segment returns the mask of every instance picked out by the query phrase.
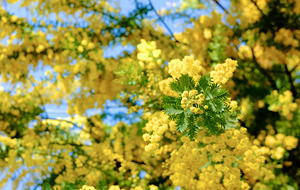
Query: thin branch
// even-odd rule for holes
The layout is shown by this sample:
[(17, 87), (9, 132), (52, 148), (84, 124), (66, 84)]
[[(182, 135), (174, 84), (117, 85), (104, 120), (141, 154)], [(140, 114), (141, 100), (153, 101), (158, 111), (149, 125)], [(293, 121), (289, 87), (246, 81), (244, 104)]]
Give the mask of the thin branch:
[(219, 3), (218, 0), (213, 0), (225, 13), (229, 14), (229, 13), (224, 7), (224, 6)]
[[(260, 12), (263, 16), (265, 15), (262, 10), (262, 9), (259, 8), (257, 4), (254, 0), (251, 0), (251, 1)], [(275, 31), (276, 32), (272, 26), (270, 29), (274, 38), (275, 35)], [(278, 28), (277, 30), (279, 30)]]
[(254, 53), (254, 51), (252, 47), (251, 49), (252, 53), (254, 61), (254, 62), (257, 67), (265, 76), (269, 81), (273, 89), (279, 90), (278, 89), (275, 82), (270, 74), (263, 68), (261, 66), (257, 61), (257, 59)]
[(291, 69), (290, 72), (291, 74), (294, 70), (295, 72), (295, 69), (300, 65), (300, 61), (296, 66), (293, 66), (295, 67)]
[(255, 7), (262, 13), (260, 14), (264, 15), (263, 11), (258, 7), (257, 3), (253, 0), (250, 1), (255, 5)]
[(158, 18), (166, 28), (170, 34), (173, 39), (177, 42), (179, 42), (175, 37), (173, 33), (166, 23), (164, 21), (160, 15), (158, 14), (151, 1), (152, 0), (148, 0), (149, 4), (151, 8), (155, 13)]
[(297, 97), (298, 96), (297, 91), (295, 87), (293, 79), (291, 73), (292, 72), (288, 70), (287, 64), (284, 64), (285, 69), (285, 73), (287, 74), (289, 81), (289, 82), (291, 86), (291, 91), (293, 95), (294, 99), (294, 101)]

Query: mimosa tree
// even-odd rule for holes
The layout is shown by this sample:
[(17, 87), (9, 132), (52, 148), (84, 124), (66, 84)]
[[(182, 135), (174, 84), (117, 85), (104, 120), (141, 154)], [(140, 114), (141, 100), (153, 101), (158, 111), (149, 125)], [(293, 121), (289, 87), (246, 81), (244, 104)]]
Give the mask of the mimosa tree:
[[(192, 190), (211, 189), (300, 189), (300, 150), (298, 143), (300, 136), (300, 45), (300, 0), (254, 0), (228, 1), (208, 0), (202, 1), (184, 0), (167, 10), (156, 10), (151, 1), (130, 1), (135, 8), (125, 15), (117, 0), (88, 0), (84, 1), (72, 0), (6, 0), (1, 3), (0, 16), (0, 79), (1, 83), (0, 96), (0, 166), (3, 176), (0, 186), (4, 186), (11, 177), (14, 181), (14, 189), (22, 183), (21, 189), (37, 188), (48, 189), (114, 190), (127, 189), (135, 190), (182, 189)], [(116, 120), (129, 118), (123, 115), (112, 113), (107, 108), (107, 100), (113, 101), (139, 118), (138, 122), (118, 122), (114, 127), (102, 121), (110, 115)], [(51, 118), (44, 105), (68, 103), (69, 118)], [(10, 5), (31, 11), (29, 18), (21, 18), (6, 8)], [(181, 33), (173, 33), (165, 19), (182, 22), (184, 29)], [(132, 48), (110, 58), (115, 47)], [(90, 108), (103, 110), (91, 116), (87, 113)], [(40, 79), (35, 74), (46, 71)]]

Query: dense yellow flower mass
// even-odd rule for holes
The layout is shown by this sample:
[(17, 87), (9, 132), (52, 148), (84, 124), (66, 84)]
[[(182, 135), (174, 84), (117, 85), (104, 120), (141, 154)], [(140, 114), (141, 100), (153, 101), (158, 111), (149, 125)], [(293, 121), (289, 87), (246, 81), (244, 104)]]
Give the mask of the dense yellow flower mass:
[(284, 92), (282, 93), (284, 94), (279, 94), (277, 90), (275, 90), (269, 95), (268, 100), (270, 103), (269, 110), (276, 112), (278, 112), (289, 120), (293, 119), (293, 113), (297, 108), (297, 103), (293, 102), (293, 97), (292, 92), (288, 90)]
[[(172, 152), (170, 160), (167, 162), (169, 166), (168, 173), (174, 184), (187, 189), (250, 189), (250, 186), (255, 184), (257, 179), (262, 179), (266, 182), (274, 178), (272, 171), (265, 168), (263, 166), (265, 159), (262, 153), (257, 146), (252, 145), (246, 134), (246, 130), (245, 128), (229, 130), (218, 136), (206, 136), (205, 131), (201, 131), (198, 135), (198, 138), (194, 142), (185, 137), (181, 138), (183, 144), (179, 149)], [(241, 173), (245, 174), (243, 178), (241, 178)]]
[[(165, 10), (158, 10), (155, 1), (132, 1), (132, 10), (125, 14), (120, 0), (93, 0), (80, 1), (74, 0), (8, 0), (0, 2), (0, 182), (0, 189), (6, 187), (7, 181), (13, 180), (13, 189), (27, 189), (42, 188), (92, 190), (98, 189), (109, 190), (172, 190), (178, 187), (189, 190), (212, 189), (279, 189), (298, 190), (300, 185), (300, 151), (299, 146), (300, 124), (299, 88), (300, 54), (300, 0), (270, 0), (208, 1), (185, 0), (167, 5)], [(52, 117), (53, 111), (47, 107), (53, 104), (67, 106), (69, 117), (65, 118)], [(177, 84), (182, 74), (194, 78), (195, 86), (183, 83)], [(174, 33), (166, 20), (172, 20), (174, 24), (183, 20), (181, 29)], [(211, 133), (219, 126), (225, 127), (218, 135)], [(206, 8), (199, 16), (193, 12)], [(167, 111), (167, 104), (175, 105)], [(21, 15), (25, 9), (27, 16)], [(198, 87), (200, 79), (205, 79)]]
[(92, 186), (83, 185), (81, 189), (79, 190), (97, 190)]
[(159, 83), (159, 88), (161, 92), (165, 95), (172, 96), (178, 96), (178, 94), (176, 92), (172, 91), (169, 85), (170, 85), (170, 83), (174, 81), (172, 78), (166, 78), (168, 79), (161, 80)]
[(227, 82), (233, 75), (233, 73), (236, 69), (237, 65), (237, 61), (231, 59), (227, 59), (226, 58), (225, 63), (221, 64), (217, 64), (212, 72), (210, 73), (213, 78), (213, 82), (215, 83), (222, 84), (228, 83)]
[(195, 81), (198, 81), (201, 76), (205, 71), (205, 70), (202, 66), (200, 61), (198, 60), (194, 60), (194, 58), (190, 56), (187, 56), (183, 58), (182, 61), (178, 59), (175, 59), (169, 62), (168, 67), (169, 65), (169, 73), (174, 79), (178, 79), (181, 75), (187, 74), (190, 76), (192, 76)]
[(151, 115), (148, 122), (145, 126), (145, 131), (147, 132), (143, 135), (143, 139), (145, 142), (149, 142), (151, 143), (147, 144), (145, 148), (146, 152), (153, 152), (157, 155), (163, 154), (164, 155), (171, 152), (172, 150), (176, 148), (177, 142), (169, 143), (164, 142), (170, 140), (175, 140), (177, 135), (177, 134), (174, 121), (169, 121), (168, 116), (162, 112), (158, 112), (158, 113)]
[(274, 130), (272, 126), (267, 126), (269, 130), (267, 134), (266, 131), (261, 131), (257, 139), (256, 139), (252, 142), (258, 146), (262, 146), (260, 148), (263, 152), (264, 155), (269, 156), (273, 159), (280, 160), (284, 159), (286, 155), (287, 151), (294, 149), (298, 146), (298, 139), (292, 136), (287, 136), (281, 133), (279, 133), (274, 136), (273, 137)]
[[(198, 94), (198, 91), (194, 89), (195, 90), (188, 91), (184, 91), (181, 96), (182, 96), (181, 105), (182, 108), (185, 109), (190, 108), (190, 110), (194, 113), (200, 113), (203, 111), (198, 107), (201, 107), (203, 102), (205, 98), (204, 94), (202, 93)], [(195, 106), (197, 107), (194, 107)]]

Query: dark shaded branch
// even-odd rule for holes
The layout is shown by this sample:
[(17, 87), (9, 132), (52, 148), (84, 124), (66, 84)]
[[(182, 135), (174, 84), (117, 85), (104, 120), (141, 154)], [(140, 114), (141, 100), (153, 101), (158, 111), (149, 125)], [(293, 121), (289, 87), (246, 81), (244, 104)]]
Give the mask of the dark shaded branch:
[(287, 74), (289, 81), (289, 82), (291, 86), (291, 91), (293, 95), (294, 99), (294, 102), (297, 97), (298, 96), (297, 91), (295, 87), (293, 79), (291, 73), (292, 72), (288, 70), (287, 64), (284, 64), (285, 69), (285, 73)]
[(265, 75), (265, 76), (269, 81), (273, 89), (279, 90), (278, 89), (275, 82), (270, 74), (263, 68), (261, 66), (257, 61), (257, 59), (254, 53), (254, 51), (252, 47), (251, 49), (254, 61), (255, 64), (262, 74)]
[(224, 6), (219, 3), (218, 0), (213, 0), (225, 13), (229, 14), (229, 13), (224, 7)]
[(155, 13), (158, 18), (166, 28), (170, 34), (173, 39), (177, 42), (179, 42), (174, 36), (173, 32), (171, 30), (168, 26), (164, 21), (160, 15), (158, 14), (151, 1), (152, 0), (148, 0), (149, 4), (151, 8)]

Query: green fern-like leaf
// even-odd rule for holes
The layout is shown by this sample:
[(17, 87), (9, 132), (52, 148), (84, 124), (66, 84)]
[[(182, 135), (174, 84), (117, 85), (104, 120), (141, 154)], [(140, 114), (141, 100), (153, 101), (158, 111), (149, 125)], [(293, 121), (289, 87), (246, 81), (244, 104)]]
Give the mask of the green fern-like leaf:
[(164, 109), (171, 108), (182, 109), (181, 106), (181, 97), (164, 96), (163, 96), (162, 101)]
[(178, 116), (176, 119), (176, 130), (182, 132), (184, 132), (186, 130), (187, 126), (187, 122), (185, 122), (185, 114), (183, 113), (179, 115)]
[(190, 139), (192, 140), (196, 137), (199, 130), (198, 125), (197, 127), (195, 115), (191, 114), (187, 119), (188, 120), (188, 124), (187, 133)]
[(221, 88), (218, 84), (214, 83), (212, 83), (210, 87), (209, 91), (213, 98), (217, 97), (219, 94)]
[(218, 112), (222, 111), (223, 106), (223, 102), (219, 100), (215, 99), (211, 99), (213, 100), (208, 101), (209, 108), (213, 110), (214, 112)]
[[(181, 107), (181, 103), (182, 97), (173, 97), (167, 96), (163, 97), (163, 102), (164, 112), (168, 115), (170, 119), (176, 121), (176, 130), (187, 134), (192, 140), (196, 137), (200, 128), (204, 128), (211, 134), (218, 134), (227, 129), (232, 127), (236, 127), (237, 121), (238, 112), (231, 109), (226, 102), (229, 96), (228, 91), (217, 84), (213, 83), (209, 75), (205, 75), (200, 78), (196, 87), (193, 78), (187, 75), (183, 75), (177, 80), (171, 83), (170, 86), (172, 90), (180, 94), (187, 90), (197, 89), (199, 93), (204, 93), (205, 99), (200, 109), (203, 109), (204, 113), (200, 114), (192, 112), (189, 108), (185, 110)], [(204, 110), (202, 106), (207, 106), (207, 109)]]
[(216, 94), (215, 98), (222, 101), (226, 101), (228, 98), (229, 97), (229, 93), (226, 89), (222, 88), (221, 88), (217, 95)]
[(182, 109), (178, 109), (171, 107), (169, 107), (164, 110), (167, 115), (172, 116), (178, 115), (184, 112)]
[(212, 134), (216, 134), (220, 131), (219, 130), (217, 126), (217, 123), (215, 119), (216, 118), (214, 118), (209, 114), (205, 113), (204, 115), (203, 113), (202, 122), (203, 124), (208, 131), (208, 132)]
[(176, 79), (176, 81), (170, 83), (170, 88), (174, 91), (180, 94), (182, 94), (183, 91), (187, 91), (191, 90), (195, 88), (195, 82), (192, 77), (191, 77), (188, 75), (183, 75), (178, 79)]
[(164, 105), (167, 104), (171, 104), (176, 102), (175, 97), (169, 96), (163, 96), (162, 100)]
[(205, 75), (203, 76), (199, 79), (197, 86), (196, 85), (196, 89), (199, 90), (197, 91), (202, 93), (205, 92), (208, 87), (209, 87), (211, 83), (211, 79), (209, 75)]
[(162, 102), (165, 108), (166, 107), (175, 107), (176, 105), (176, 98), (171, 96), (163, 96), (162, 101)]

